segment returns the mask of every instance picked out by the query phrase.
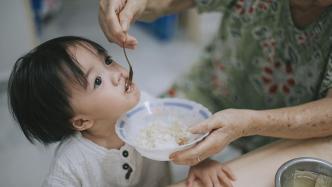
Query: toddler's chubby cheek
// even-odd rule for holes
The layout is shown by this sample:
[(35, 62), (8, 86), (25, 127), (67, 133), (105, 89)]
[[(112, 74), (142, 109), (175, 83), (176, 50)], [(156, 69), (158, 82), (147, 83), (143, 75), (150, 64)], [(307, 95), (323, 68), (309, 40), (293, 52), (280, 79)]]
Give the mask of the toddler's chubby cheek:
[(141, 93), (139, 89), (137, 87), (137, 101), (139, 101), (141, 97)]
[(139, 104), (139, 102), (141, 98), (140, 92), (137, 93), (134, 94), (134, 96), (133, 94), (129, 100), (128, 100), (131, 104), (130, 103), (131, 107), (137, 106), (135, 105)]
[(134, 106), (138, 104), (139, 104), (140, 98), (140, 96), (136, 97), (134, 102)]

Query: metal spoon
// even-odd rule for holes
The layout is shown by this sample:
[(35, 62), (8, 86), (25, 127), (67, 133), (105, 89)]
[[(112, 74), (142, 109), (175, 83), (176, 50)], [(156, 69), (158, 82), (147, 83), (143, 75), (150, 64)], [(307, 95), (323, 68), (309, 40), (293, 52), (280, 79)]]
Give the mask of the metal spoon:
[(123, 44), (123, 51), (127, 62), (129, 66), (129, 76), (127, 80), (126, 79), (125, 87), (125, 91), (127, 91), (132, 83), (133, 75), (133, 71), (132, 66), (128, 58), (125, 47), (125, 41)]

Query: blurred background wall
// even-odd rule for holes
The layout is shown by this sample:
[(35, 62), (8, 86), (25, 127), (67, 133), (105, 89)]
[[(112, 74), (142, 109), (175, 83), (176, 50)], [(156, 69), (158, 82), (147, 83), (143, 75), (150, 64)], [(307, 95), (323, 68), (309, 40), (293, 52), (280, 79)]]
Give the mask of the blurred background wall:
[(32, 13), (29, 6), (29, 1), (17, 0), (6, 0), (0, 2), (0, 18), (1, 22), (0, 31), (0, 54), (1, 58), (0, 69), (0, 79), (4, 80), (8, 77), (10, 69), (13, 63), (16, 59), (18, 54), (22, 54), (30, 48), (36, 44), (35, 32), (32, 18)]
[[(0, 58), (0, 123), (1, 127), (0, 136), (0, 187), (33, 187), (40, 186), (43, 179), (47, 173), (56, 144), (46, 148), (40, 145), (32, 145), (27, 141), (10, 115), (7, 106), (6, 83), (11, 69), (15, 60), (41, 42), (56, 37), (66, 35), (77, 35), (89, 38), (103, 45), (118, 62), (127, 67), (122, 49), (106, 40), (100, 28), (97, 20), (98, 12), (98, 0), (1, 0), (0, 5)], [(215, 13), (199, 15), (192, 10), (181, 14), (164, 17), (151, 24), (138, 23), (132, 26), (130, 31), (138, 40), (139, 44), (136, 50), (128, 50), (128, 56), (133, 64), (134, 72), (134, 79), (141, 89), (155, 96), (161, 93), (167, 88), (199, 58), (200, 52), (203, 48), (212, 38), (217, 29), (221, 15)], [(184, 178), (187, 173), (187, 167), (172, 165), (174, 180), (177, 181)], [(238, 154), (235, 150), (227, 149), (215, 157), (219, 160), (226, 160)]]

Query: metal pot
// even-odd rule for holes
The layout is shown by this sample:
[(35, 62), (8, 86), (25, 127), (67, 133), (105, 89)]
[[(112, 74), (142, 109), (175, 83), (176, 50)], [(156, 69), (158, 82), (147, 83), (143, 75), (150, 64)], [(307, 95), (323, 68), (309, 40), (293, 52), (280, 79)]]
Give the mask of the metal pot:
[(299, 157), (301, 158), (296, 158), (288, 161), (281, 166), (278, 170), (275, 177), (275, 186), (278, 187), (285, 187), (285, 183), (286, 184), (291, 180), (293, 180), (293, 178), (295, 170), (310, 171), (320, 174), (326, 175), (328, 176), (332, 176), (332, 164), (329, 162), (321, 159), (309, 157)]

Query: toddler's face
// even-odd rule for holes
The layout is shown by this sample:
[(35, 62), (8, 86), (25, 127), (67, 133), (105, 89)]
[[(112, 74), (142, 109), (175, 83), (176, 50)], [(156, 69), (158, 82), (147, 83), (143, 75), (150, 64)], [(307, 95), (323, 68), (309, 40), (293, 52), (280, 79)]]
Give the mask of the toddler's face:
[(96, 54), (98, 53), (88, 45), (79, 45), (69, 48), (70, 53), (75, 57), (86, 77), (88, 83), (86, 89), (83, 88), (77, 85), (71, 86), (71, 90), (72, 96), (70, 100), (75, 113), (76, 114), (97, 121), (109, 122), (114, 124), (118, 118), (138, 103), (140, 95), (139, 89), (133, 84), (126, 93), (125, 90), (125, 82), (128, 77), (128, 71), (114, 61), (108, 65), (105, 62), (105, 56)]

